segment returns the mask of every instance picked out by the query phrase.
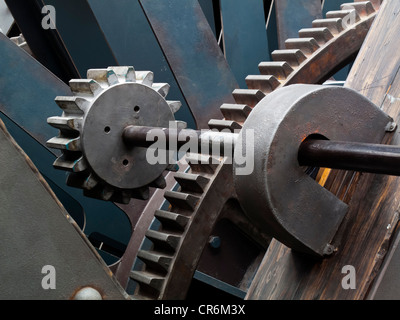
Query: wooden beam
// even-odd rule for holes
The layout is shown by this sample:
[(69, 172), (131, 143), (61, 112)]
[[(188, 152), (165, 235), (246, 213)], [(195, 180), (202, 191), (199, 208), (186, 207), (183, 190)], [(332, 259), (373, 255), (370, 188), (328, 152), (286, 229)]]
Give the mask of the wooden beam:
[[(332, 244), (338, 249), (333, 255), (323, 260), (314, 260), (308, 257), (294, 252), (277, 241), (273, 240), (248, 291), (246, 299), (338, 299), (365, 299), (381, 267), (399, 221), (400, 191), (400, 178), (391, 176), (334, 172), (330, 177), (327, 187), (349, 204), (350, 208)], [(400, 21), (397, 16), (400, 12), (400, 1), (385, 1), (382, 6), (349, 76), (346, 86), (354, 89), (366, 96), (390, 115), (399, 123), (400, 119), (400, 55), (396, 55), (400, 30)], [(345, 276), (342, 272), (342, 268), (347, 265), (354, 266), (356, 274), (356, 289), (346, 289), (342, 287), (342, 281)], [(383, 143), (400, 144), (398, 128), (396, 133), (387, 134)]]

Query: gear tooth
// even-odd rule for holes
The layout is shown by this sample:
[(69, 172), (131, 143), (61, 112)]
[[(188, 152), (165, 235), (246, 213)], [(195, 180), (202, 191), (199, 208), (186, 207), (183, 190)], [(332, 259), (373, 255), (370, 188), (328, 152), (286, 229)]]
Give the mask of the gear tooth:
[(249, 89), (257, 89), (263, 92), (264, 93), (269, 93), (273, 91), (278, 87), (282, 84), (281, 83), (275, 76), (271, 75), (250, 75), (245, 78), (245, 80), (247, 85)]
[(169, 93), (170, 85), (167, 83), (154, 83), (152, 86), (154, 90), (158, 92), (162, 96), (165, 98), (168, 94)]
[(181, 231), (185, 231), (184, 230), (190, 218), (184, 215), (178, 214), (173, 212), (160, 210), (156, 210), (154, 216), (162, 223), (163, 227), (168, 227), (169, 229), (173, 229)]
[(155, 296), (159, 296), (159, 295), (164, 283), (164, 277), (163, 277), (158, 274), (142, 271), (131, 271), (129, 276), (130, 278), (138, 283), (141, 289), (143, 289), (142, 288), (148, 292), (150, 292)]
[(108, 200), (118, 203), (125, 204), (129, 204), (131, 197), (132, 199), (131, 192), (127, 190), (117, 190), (119, 191), (114, 191), (114, 193), (110, 199)]
[(146, 233), (146, 238), (147, 238), (153, 242), (156, 247), (170, 252), (174, 252), (177, 248), (181, 239), (181, 237), (175, 234), (174, 234), (152, 230), (148, 230)]
[(341, 7), (341, 10), (355, 9), (360, 16), (367, 16), (375, 12), (375, 10), (371, 2), (369, 1), (356, 1), (358, 2), (345, 3), (341, 4), (340, 9)]
[(325, 27), (320, 27), (318, 28), (304, 28), (299, 31), (299, 37), (303, 38), (307, 38), (311, 37), (315, 39), (316, 40), (318, 44), (324, 44), (326, 43), (334, 37), (329, 28)]
[(274, 50), (271, 54), (273, 60), (276, 61), (287, 61), (289, 65), (293, 67), (298, 66), (304, 61), (307, 59), (304, 53), (299, 49), (286, 49), (284, 50)]
[(316, 40), (314, 38), (310, 37), (305, 37), (301, 38), (290, 38), (285, 41), (286, 50), (287, 49), (300, 49), (303, 53), (307, 54), (311, 54), (318, 50), (320, 47)]
[(344, 19), (347, 17), (354, 17), (355, 21), (355, 22), (359, 22), (361, 19), (359, 13), (353, 8), (354, 9), (349, 8), (349, 9), (333, 11), (330, 11), (326, 13), (326, 18), (339, 18)]
[(106, 85), (108, 84), (107, 77), (107, 69), (89, 69), (87, 72), (87, 77), (88, 79), (92, 79), (96, 81), (101, 85)]
[(70, 151), (80, 151), (81, 149), (81, 142), (79, 136), (78, 138), (58, 137), (54, 137), (52, 138), (46, 142), (46, 145), (51, 148)]
[(246, 120), (252, 109), (247, 105), (245, 104), (223, 104), (220, 108), (221, 111), (225, 119), (229, 119), (233, 120), (237, 122), (243, 122)]
[(145, 186), (146, 187), (143, 187), (131, 190), (130, 197), (133, 198), (145, 200), (147, 200), (149, 199), (150, 193), (149, 187)]
[(152, 183), (151, 181), (150, 187), (156, 187), (154, 188), (164, 189), (166, 186), (166, 181), (164, 177), (162, 176), (164, 175), (160, 175), (160, 176), (156, 178)]
[(168, 254), (152, 251), (139, 250), (137, 255), (146, 265), (147, 266), (159, 272), (168, 272), (169, 267), (172, 261), (172, 256), (166, 255)]
[(167, 101), (168, 104), (173, 114), (174, 114), (181, 108), (182, 104), (180, 101)]
[(81, 188), (88, 190), (90, 190), (96, 187), (98, 183), (98, 181), (90, 172), (89, 176), (87, 172), (80, 172), (78, 173), (72, 172), (68, 174), (67, 181), (67, 185), (72, 187)]
[(87, 189), (84, 190), (84, 195), (95, 198), (103, 200), (108, 201), (112, 198), (114, 194), (114, 190), (110, 187), (106, 185), (97, 185), (96, 187), (89, 190)]
[(123, 190), (121, 193), (121, 199), (123, 204), (129, 204), (132, 197), (131, 196), (131, 192), (126, 190), (127, 191)]
[(99, 182), (97, 178), (91, 173), (85, 180), (83, 184), (83, 186), (84, 188), (89, 190), (94, 188), (95, 187), (96, 187)]
[(153, 84), (154, 76), (153, 72), (149, 71), (136, 71), (136, 80), (140, 83), (144, 85), (149, 86), (151, 87)]
[(111, 199), (115, 193), (114, 189), (111, 187), (107, 185), (106, 185), (102, 188), (101, 193), (101, 199), (105, 200), (107, 201)]
[(233, 94), (236, 103), (241, 104), (245, 104), (251, 107), (251, 108), (255, 107), (255, 105), (265, 97), (265, 94), (259, 90), (255, 89), (234, 89)]
[(187, 191), (198, 193), (203, 193), (209, 181), (209, 179), (199, 174), (192, 174), (180, 172), (179, 172), (174, 175), (175, 180), (178, 182), (182, 189), (182, 190)]
[(116, 74), (112, 68), (108, 68), (107, 71), (107, 81), (109, 86), (115, 85), (119, 83), (118, 75)]
[(179, 165), (177, 164), (169, 164), (166, 169), (166, 170), (174, 172), (177, 172), (179, 169)]
[(63, 130), (70, 130), (77, 131), (81, 128), (82, 118), (73, 117), (53, 116), (55, 117), (50, 117), (47, 119), (47, 123), (52, 126), (58, 129)]
[(102, 186), (98, 184), (97, 186), (89, 190), (88, 189), (84, 189), (84, 195), (89, 197), (107, 201), (109, 201), (112, 197), (114, 193), (114, 190), (110, 187), (102, 185), (104, 186)]
[(133, 66), (128, 66), (130, 67), (126, 67), (127, 69), (125, 73), (125, 81), (128, 82), (136, 82), (136, 74), (135, 70)]
[(214, 173), (220, 163), (220, 161), (214, 157), (208, 155), (196, 154), (188, 154), (185, 159), (189, 164), (193, 172), (195, 172)]
[(82, 95), (92, 97), (97, 95), (103, 90), (99, 83), (96, 81), (92, 79), (74, 79), (69, 81), (69, 84), (72, 92), (76, 95)]
[(211, 119), (208, 123), (208, 125), (210, 129), (214, 129), (219, 131), (226, 130), (233, 132), (236, 130), (239, 130), (243, 127), (239, 123), (233, 120), (225, 120)]
[(82, 172), (78, 173), (72, 172), (67, 175), (66, 184), (71, 187), (78, 188), (83, 188), (84, 182), (87, 178), (87, 173)]
[(53, 164), (54, 167), (63, 170), (75, 172), (81, 172), (87, 169), (87, 163), (85, 159), (81, 156), (79, 158), (75, 159), (69, 159), (68, 155), (65, 152), (64, 154), (56, 159)]
[(293, 71), (293, 69), (288, 63), (284, 61), (280, 62), (273, 61), (270, 61), (266, 62), (261, 62), (258, 66), (259, 70), (262, 75), (271, 75), (275, 76), (278, 80), (283, 80), (287, 78)]
[(111, 66), (113, 67), (109, 67), (108, 70), (112, 70), (117, 76), (120, 80), (121, 83), (121, 81), (128, 82), (136, 82), (136, 75), (135, 70), (133, 66)]
[(89, 102), (85, 99), (80, 97), (72, 96), (58, 96), (54, 99), (57, 104), (65, 113), (70, 114), (77, 114), (81, 115), (87, 110)]
[(184, 193), (172, 191), (166, 191), (164, 195), (165, 198), (174, 206), (192, 211), (196, 206), (200, 198), (196, 196), (191, 194)]
[(318, 28), (325, 27), (329, 29), (332, 34), (337, 34), (343, 31), (343, 26), (342, 19), (340, 18), (331, 18), (327, 19), (317, 19), (312, 22), (312, 27), (314, 28)]

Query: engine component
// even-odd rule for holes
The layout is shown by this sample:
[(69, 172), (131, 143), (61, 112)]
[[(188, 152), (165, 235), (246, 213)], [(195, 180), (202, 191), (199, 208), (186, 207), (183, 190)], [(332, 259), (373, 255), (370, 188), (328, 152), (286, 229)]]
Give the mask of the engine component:
[(84, 194), (91, 197), (123, 203), (129, 203), (131, 198), (148, 198), (149, 186), (161, 188), (165, 187), (165, 182), (162, 174), (169, 164), (149, 164), (146, 160), (146, 148), (130, 148), (123, 142), (122, 133), (125, 127), (129, 125), (142, 125), (169, 126), (169, 122), (174, 120), (173, 113), (179, 109), (181, 102), (165, 100), (169, 89), (168, 83), (153, 83), (153, 73), (148, 71), (138, 72), (132, 67), (110, 67), (106, 69), (92, 69), (88, 71), (88, 79), (69, 81), (73, 96), (56, 97), (56, 102), (63, 111), (62, 116), (48, 118), (48, 123), (59, 130), (59, 136), (52, 138), (47, 142), (47, 146), (62, 150), (62, 155), (54, 162), (54, 166), (59, 169), (70, 171), (67, 181), (68, 185), (84, 189)]
[[(220, 151), (225, 152), (234, 148), (234, 181), (240, 203), (249, 217), (267, 233), (293, 249), (312, 254), (323, 255), (332, 253), (330, 242), (348, 209), (346, 205), (308, 176), (307, 171), (302, 166), (310, 164), (316, 166), (399, 175), (398, 168), (399, 148), (359, 143), (364, 142), (379, 143), (386, 131), (394, 129), (393, 120), (362, 95), (350, 89), (338, 87), (303, 85), (295, 85), (277, 90), (259, 103), (245, 123), (238, 137), (236, 133), (203, 133), (192, 130), (178, 130), (174, 132), (165, 128), (161, 130), (169, 138), (178, 140), (178, 136), (187, 137), (196, 137), (198, 146), (217, 142), (229, 147)], [(155, 128), (130, 126), (125, 130), (124, 137), (127, 142), (142, 145), (140, 140), (146, 141), (146, 133), (152, 132)], [(352, 142), (343, 142), (313, 141), (313, 139), (329, 139)], [(242, 173), (243, 165), (247, 169)]]

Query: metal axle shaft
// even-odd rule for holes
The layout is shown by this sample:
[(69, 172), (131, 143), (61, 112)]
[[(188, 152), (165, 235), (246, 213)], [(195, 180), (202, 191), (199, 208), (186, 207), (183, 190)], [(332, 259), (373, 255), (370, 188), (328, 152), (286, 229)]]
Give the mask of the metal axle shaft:
[(238, 134), (226, 132), (219, 132), (208, 130), (176, 129), (141, 126), (127, 126), (123, 132), (123, 138), (126, 144), (131, 146), (148, 147), (152, 146), (158, 138), (164, 138), (166, 149), (170, 149), (174, 147), (179, 148), (186, 144), (197, 145), (198, 149), (210, 154), (217, 149), (222, 156), (226, 151), (231, 154), (237, 140)]
[[(304, 166), (328, 168), (400, 176), (400, 147), (388, 145), (349, 142), (312, 139), (307, 139), (299, 146), (298, 157), (299, 165)], [(203, 131), (188, 129), (177, 129), (159, 128), (140, 126), (127, 126), (123, 133), (123, 138), (126, 144), (132, 146), (149, 147), (155, 143), (156, 139), (149, 139), (149, 134), (156, 136), (164, 135), (167, 149), (172, 147), (171, 142), (178, 148), (191, 141), (203, 150), (210, 153), (217, 148), (222, 156), (226, 151), (231, 153), (235, 146), (239, 134), (226, 132)]]
[(360, 143), (323, 140), (312, 140), (310, 139), (303, 142), (299, 148), (298, 161), (301, 166), (309, 166), (365, 172), (390, 175), (400, 176), (400, 147), (388, 145)]

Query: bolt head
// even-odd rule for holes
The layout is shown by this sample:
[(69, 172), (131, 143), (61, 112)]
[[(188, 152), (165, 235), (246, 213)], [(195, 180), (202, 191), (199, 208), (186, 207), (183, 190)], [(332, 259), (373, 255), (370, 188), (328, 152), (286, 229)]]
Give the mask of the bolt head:
[(91, 287), (84, 287), (77, 292), (73, 298), (73, 300), (102, 300), (102, 296), (101, 296), (100, 292), (95, 289)]

